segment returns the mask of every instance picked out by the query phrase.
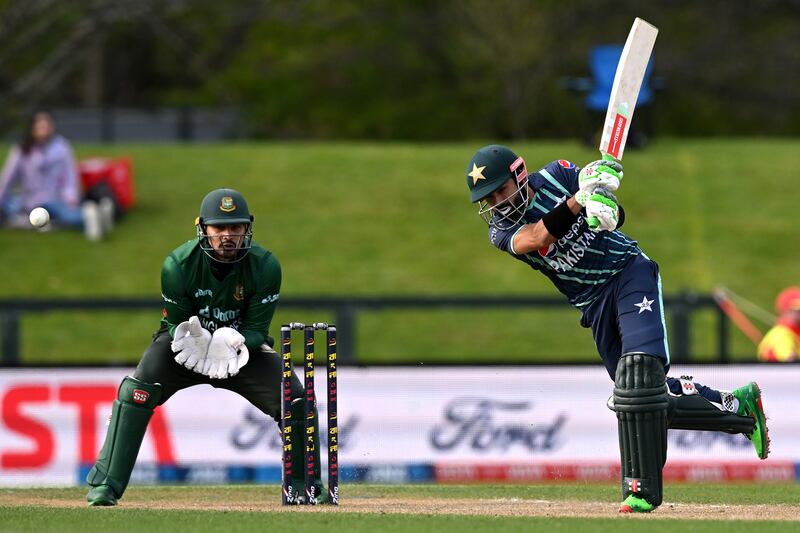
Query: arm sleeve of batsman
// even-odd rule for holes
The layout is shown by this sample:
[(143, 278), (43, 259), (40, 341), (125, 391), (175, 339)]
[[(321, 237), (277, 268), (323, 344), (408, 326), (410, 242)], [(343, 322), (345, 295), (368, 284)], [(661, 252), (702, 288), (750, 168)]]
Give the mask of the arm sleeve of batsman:
[(180, 323), (188, 322), (189, 318), (194, 314), (191, 303), (185, 289), (184, 281), (180, 268), (176, 261), (172, 256), (168, 256), (163, 265), (161, 273), (161, 290), (164, 307), (164, 319), (167, 324), (171, 336), (175, 339), (175, 332), (176, 328)]
[(262, 263), (255, 285), (257, 291), (250, 296), (248, 302), (239, 331), (244, 337), (247, 348), (252, 351), (256, 351), (267, 339), (272, 319), (274, 315), (279, 297), (282, 279), (282, 273), (279, 261), (275, 256), (270, 254)]
[(514, 237), (523, 226), (521, 224), (509, 229), (501, 229), (491, 226), (489, 228), (489, 239), (492, 244), (493, 245), (502, 251), (508, 252), (513, 255), (517, 255), (517, 254), (513, 246)]

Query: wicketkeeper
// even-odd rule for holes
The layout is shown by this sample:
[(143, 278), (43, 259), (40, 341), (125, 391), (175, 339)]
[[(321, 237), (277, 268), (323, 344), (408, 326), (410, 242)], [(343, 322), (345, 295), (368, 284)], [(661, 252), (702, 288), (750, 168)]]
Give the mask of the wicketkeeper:
[[(217, 189), (207, 194), (201, 203), (199, 216), (196, 220), (197, 237), (176, 248), (164, 261), (161, 276), (161, 286), (164, 308), (160, 326), (132, 376), (125, 377), (119, 388), (105, 441), (96, 463), (87, 476), (89, 505), (114, 506), (126, 489), (146, 429), (155, 407), (164, 403), (177, 391), (198, 384), (206, 384), (236, 392), (278, 423), (281, 419), (281, 358), (272, 348), (273, 340), (268, 333), (280, 292), (281, 270), (278, 260), (272, 253), (252, 241), (253, 217), (242, 194), (232, 189)], [(295, 434), (305, 433), (302, 385), (297, 377), (292, 375), (292, 422)], [(317, 447), (315, 482), (317, 501), (323, 503), (328, 498), (320, 480), (319, 451)], [(295, 448), (294, 464), (303, 464), (303, 446)], [(303, 486), (303, 479), (295, 480), (296, 486)]]
[(477, 150), (466, 168), (466, 179), (473, 203), (479, 203), (479, 214), (489, 225), (489, 241), (496, 247), (546, 275), (581, 313), (581, 326), (592, 328), (595, 344), (615, 387), (607, 405), (617, 413), (622, 471), (622, 504), (619, 512), (650, 512), (662, 503), (662, 471), (667, 455), (667, 428), (743, 433), (753, 444), (758, 457), (765, 460), (769, 451), (769, 439), (758, 384), (750, 383), (731, 392), (712, 389), (684, 377), (678, 379), (666, 377), (670, 362), (658, 265), (643, 253), (637, 243), (619, 230), (626, 217), (614, 194), (623, 176), (622, 165), (615, 161), (598, 160), (580, 168), (565, 160), (555, 161), (528, 175), (524, 160), (506, 146), (490, 145)]

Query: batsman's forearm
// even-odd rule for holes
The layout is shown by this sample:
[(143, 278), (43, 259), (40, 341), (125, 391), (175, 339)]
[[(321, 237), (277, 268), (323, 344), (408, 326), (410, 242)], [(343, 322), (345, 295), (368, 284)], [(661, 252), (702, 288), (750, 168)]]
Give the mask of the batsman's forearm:
[(573, 197), (568, 199), (565, 203), (558, 206), (536, 223), (525, 225), (515, 236), (513, 244), (514, 249), (517, 254), (525, 254), (550, 245), (567, 233), (574, 222), (582, 207)]

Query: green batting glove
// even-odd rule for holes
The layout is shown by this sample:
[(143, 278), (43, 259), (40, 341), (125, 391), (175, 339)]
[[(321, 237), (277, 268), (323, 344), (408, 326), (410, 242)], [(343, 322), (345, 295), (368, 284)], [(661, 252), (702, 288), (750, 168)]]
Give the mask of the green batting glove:
[(578, 176), (579, 190), (589, 193), (593, 193), (598, 188), (603, 188), (609, 191), (617, 190), (623, 177), (623, 169), (622, 164), (612, 158), (611, 160), (604, 159), (591, 162), (581, 169)]
[[(586, 209), (587, 223), (590, 229), (594, 231), (612, 231), (616, 228), (618, 223), (619, 209), (616, 198), (612, 193), (605, 189), (599, 188), (585, 199), (586, 203), (584, 205)], [(576, 193), (576, 201), (580, 201)]]

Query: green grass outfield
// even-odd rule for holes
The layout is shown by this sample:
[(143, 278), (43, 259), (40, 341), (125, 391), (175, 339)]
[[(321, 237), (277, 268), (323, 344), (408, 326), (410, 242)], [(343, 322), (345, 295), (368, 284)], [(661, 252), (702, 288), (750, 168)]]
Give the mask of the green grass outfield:
[(664, 505), (651, 515), (621, 515), (617, 513), (618, 488), (610, 485), (458, 486), (407, 485), (345, 485), (340, 507), (281, 508), (278, 486), (132, 487), (117, 508), (87, 508), (84, 501), (85, 489), (0, 489), (0, 530), (5, 532), (166, 531), (277, 531), (281, 528), (293, 531), (346, 531), (350, 533), (381, 531), (566, 531), (584, 528), (588, 531), (616, 531), (630, 526), (628, 520), (645, 520), (646, 531), (800, 531), (800, 487), (795, 485), (671, 485), (666, 487)]
[[(76, 146), (80, 157), (129, 154), (134, 160), (138, 203), (106, 243), (88, 243), (77, 233), (0, 232), (0, 297), (119, 296), (159, 297), (159, 268), (168, 251), (194, 235), (193, 223), (201, 199), (209, 189), (228, 185), (244, 192), (256, 217), (255, 239), (278, 255), (284, 270), (283, 296), (332, 295), (557, 295), (546, 278), (488, 245), (485, 226), (468, 200), (464, 169), (470, 156), (483, 142), (453, 144), (279, 143), (120, 145)], [(782, 286), (800, 283), (795, 169), (800, 168), (800, 139), (723, 139), (682, 141), (665, 139), (625, 155), (625, 178), (618, 195), (628, 214), (624, 231), (639, 240), (646, 252), (660, 263), (666, 294), (686, 288), (706, 293), (721, 283), (769, 309)], [(358, 346), (364, 362), (419, 362), (432, 359), (466, 362), (491, 361), (496, 357), (519, 362), (568, 359), (598, 361), (589, 331), (578, 327), (576, 311), (540, 312), (475, 310), (467, 311), (414, 311), (369, 313), (359, 317)], [(53, 313), (23, 318), (23, 360), (27, 362), (137, 362), (159, 318), (159, 310), (149, 313)], [(561, 157), (582, 164), (596, 158), (598, 153), (574, 142), (511, 142), (532, 170)], [(714, 323), (710, 313), (697, 320), (691, 345), (700, 356), (714, 352)], [(275, 322), (331, 320), (321, 312), (285, 313), (279, 309)], [(754, 348), (742, 334), (734, 333), (732, 348), (744, 361), (753, 359)]]

